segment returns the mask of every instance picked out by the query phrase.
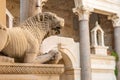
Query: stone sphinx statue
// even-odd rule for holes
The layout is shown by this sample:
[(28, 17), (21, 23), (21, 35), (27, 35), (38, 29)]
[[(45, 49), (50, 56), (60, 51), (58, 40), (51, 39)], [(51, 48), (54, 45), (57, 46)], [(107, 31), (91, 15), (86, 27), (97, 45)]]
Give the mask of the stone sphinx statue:
[[(49, 36), (58, 34), (60, 33), (60, 29), (64, 26), (64, 20), (53, 13), (49, 12), (42, 12), (44, 13), (40, 13), (34, 16), (29, 18), (23, 23), (20, 26), (9, 29), (2, 25), (0, 25), (0, 53), (1, 51), (3, 55), (6, 56), (6, 60), (9, 57), (15, 59), (17, 61), (19, 61), (27, 63), (44, 63), (59, 54), (57, 52), (53, 50), (52, 50), (45, 54), (41, 53), (39, 47), (42, 41)], [(5, 57), (4, 58), (5, 60)]]

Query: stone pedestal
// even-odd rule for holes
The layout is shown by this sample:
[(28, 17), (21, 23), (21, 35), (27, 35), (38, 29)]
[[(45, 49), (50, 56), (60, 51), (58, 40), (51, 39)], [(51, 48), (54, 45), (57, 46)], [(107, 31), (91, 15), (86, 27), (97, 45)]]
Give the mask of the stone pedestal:
[(100, 55), (107, 56), (107, 51), (108, 47), (104, 46), (95, 46), (97, 47), (93, 46), (95, 47), (91, 47), (91, 53), (93, 54)]
[(0, 80), (59, 80), (59, 78), (60, 74), (64, 72), (64, 66), (62, 65), (46, 64), (18, 64), (14, 63), (14, 64), (3, 63), (1, 64), (0, 65)]
[(112, 56), (102, 56), (98, 55), (100, 56), (96, 55), (91, 55), (91, 61), (92, 75), (92, 80), (116, 80), (115, 73), (114, 74), (115, 66), (115, 58)]
[(66, 75), (67, 80), (81, 80), (80, 77), (81, 72), (80, 74), (81, 69), (79, 68), (74, 68), (72, 69), (66, 69), (65, 73), (67, 76)]

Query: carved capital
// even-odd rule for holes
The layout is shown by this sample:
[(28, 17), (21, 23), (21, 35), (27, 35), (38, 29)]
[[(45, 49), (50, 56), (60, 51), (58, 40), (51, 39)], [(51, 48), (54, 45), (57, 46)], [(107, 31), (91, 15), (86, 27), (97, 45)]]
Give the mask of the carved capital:
[(115, 14), (113, 15), (108, 16), (108, 19), (111, 20), (112, 20), (113, 26), (116, 27), (120, 27), (120, 16), (119, 16)]
[(73, 8), (73, 12), (77, 15), (79, 16), (79, 20), (89, 20), (89, 16), (90, 14), (93, 10), (94, 9), (86, 6), (83, 6), (79, 7)]

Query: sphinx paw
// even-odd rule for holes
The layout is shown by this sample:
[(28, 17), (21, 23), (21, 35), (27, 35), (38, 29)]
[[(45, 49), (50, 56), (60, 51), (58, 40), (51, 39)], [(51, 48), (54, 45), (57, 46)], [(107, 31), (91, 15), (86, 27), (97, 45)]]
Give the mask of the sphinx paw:
[(62, 58), (62, 56), (60, 52), (56, 53), (58, 54), (55, 54), (53, 63), (55, 64), (59, 63), (59, 62)]

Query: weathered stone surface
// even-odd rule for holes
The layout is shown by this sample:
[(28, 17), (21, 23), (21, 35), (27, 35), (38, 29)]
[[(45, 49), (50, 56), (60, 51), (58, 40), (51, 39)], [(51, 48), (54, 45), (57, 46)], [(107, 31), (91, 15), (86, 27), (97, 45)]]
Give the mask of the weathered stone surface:
[(64, 71), (64, 66), (62, 65), (56, 65), (42, 64), (43, 65), (35, 64), (15, 64), (17, 63), (13, 64), (8, 64), (9, 63), (5, 64), (0, 64), (0, 80), (59, 80), (60, 76)]
[[(78, 19), (72, 11), (72, 8), (76, 7), (74, 6), (74, 2), (72, 1), (67, 1), (67, 4), (66, 1), (64, 0), (48, 0), (48, 1), (43, 8), (43, 11), (50, 11), (54, 12), (65, 19), (65, 26), (62, 30), (61, 33), (62, 31), (61, 35), (66, 37), (70, 37), (74, 39), (75, 41), (79, 41), (78, 32), (79, 34), (78, 27), (78, 22), (77, 18)], [(109, 50), (112, 50), (114, 48), (113, 41), (114, 43), (113, 38), (113, 26), (111, 21), (108, 21), (107, 16), (97, 14), (99, 15), (100, 22), (100, 26), (101, 24), (102, 28), (105, 32), (105, 45), (108, 46), (109, 46)], [(20, 4), (19, 0), (7, 0), (7, 7), (13, 15), (15, 17), (14, 26), (15, 26), (19, 24), (19, 19), (20, 13), (19, 15), (20, 9)], [(93, 15), (93, 13), (90, 17), (90, 31), (93, 28), (96, 21), (98, 17)], [(66, 4), (64, 4), (65, 2)]]
[(0, 47), (0, 51), (4, 53), (3, 54), (13, 58), (22, 59), (24, 63), (25, 62), (30, 63), (36, 62), (34, 63), (42, 63), (46, 62), (46, 58), (48, 62), (50, 56), (55, 56), (53, 55), (57, 53), (51, 52), (53, 53), (49, 52), (51, 53), (47, 52), (52, 55), (50, 55), (45, 58), (46, 57), (42, 58), (37, 58), (37, 56), (40, 56), (39, 46), (44, 38), (49, 36), (58, 34), (60, 33), (59, 29), (61, 29), (64, 25), (64, 20), (53, 13), (47, 12), (43, 12), (45, 13), (40, 13), (34, 16), (29, 18), (22, 24), (19, 27), (15, 27), (11, 29), (10, 28), (6, 28), (2, 25), (0, 25), (0, 33), (1, 33), (0, 35), (2, 39), (0, 39), (0, 43), (1, 43)]
[(0, 13), (0, 24), (5, 25), (6, 25), (6, 0), (2, 1), (4, 0), (0, 0), (0, 10), (1, 8)]
[(92, 80), (116, 80), (116, 77), (114, 72), (116, 63), (115, 62), (115, 58), (112, 56), (103, 56), (91, 55), (91, 62), (92, 76)]
[(7, 8), (11, 13), (14, 17), (13, 26), (18, 26), (20, 23), (20, 0), (6, 0), (6, 6)]
[(45, 6), (43, 6), (43, 11), (50, 11), (55, 13), (61, 17), (65, 19), (65, 26), (61, 31), (61, 35), (65, 37), (69, 37), (74, 39), (75, 41), (79, 41), (78, 32), (78, 21), (76, 15), (72, 12), (72, 8), (76, 7), (74, 5), (74, 1), (72, 0), (48, 0), (46, 4), (45, 2)]

